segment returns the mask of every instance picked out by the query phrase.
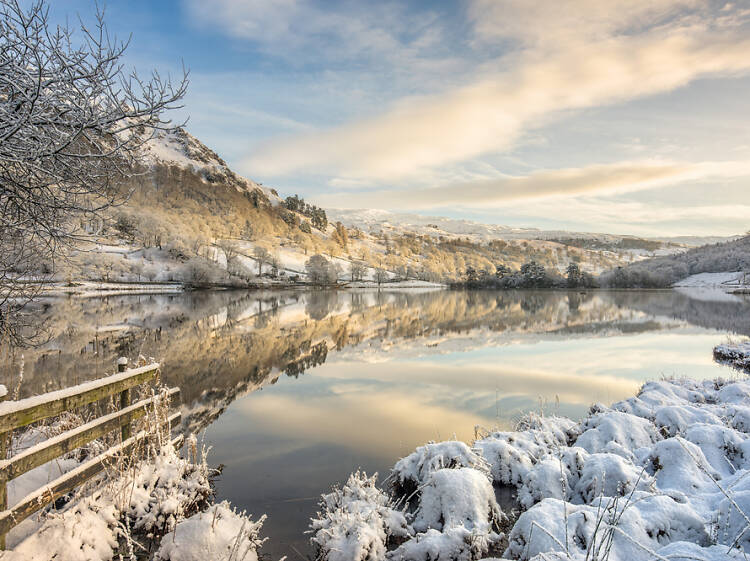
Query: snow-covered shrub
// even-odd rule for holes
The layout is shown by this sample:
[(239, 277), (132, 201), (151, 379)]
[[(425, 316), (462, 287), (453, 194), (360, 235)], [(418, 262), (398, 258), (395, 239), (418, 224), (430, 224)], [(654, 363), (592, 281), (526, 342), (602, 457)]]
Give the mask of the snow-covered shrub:
[(403, 458), (396, 463), (392, 471), (391, 476), (395, 494), (400, 498), (406, 499), (428, 480), (433, 472), (445, 468), (457, 468), (466, 467), (473, 468), (489, 475), (489, 468), (486, 461), (476, 450), (472, 450), (467, 444), (459, 441), (447, 441), (436, 443), (429, 443), (419, 447), (411, 454)]
[(130, 528), (145, 532), (149, 538), (172, 529), (179, 518), (195, 511), (206, 505), (212, 492), (209, 480), (208, 468), (205, 462), (193, 463), (181, 457), (171, 444), (163, 445), (152, 460), (141, 465), (126, 488), (127, 502), (123, 506), (123, 515), (130, 518)]
[(604, 453), (590, 454), (586, 459), (578, 480), (570, 495), (573, 503), (589, 504), (594, 503), (600, 496), (613, 497), (629, 495), (634, 489), (646, 491), (652, 489), (654, 483), (652, 478), (641, 468), (615, 454)]
[(524, 508), (528, 508), (545, 498), (554, 498), (570, 500), (570, 492), (578, 483), (585, 459), (590, 455), (580, 447), (561, 450), (556, 454), (552, 454), (535, 464), (526, 474), (518, 491), (518, 501)]
[(312, 541), (319, 551), (318, 557), (327, 561), (374, 561), (383, 559), (386, 551), (386, 545), (390, 539), (399, 539), (408, 537), (411, 532), (403, 513), (395, 510), (389, 497), (376, 486), (377, 474), (371, 477), (359, 471), (350, 476), (343, 488), (334, 488), (331, 493), (322, 496), (317, 517), (311, 520)]
[(566, 417), (554, 416), (545, 416), (532, 412), (523, 415), (514, 428), (517, 432), (521, 432), (530, 430), (541, 431), (551, 436), (544, 440), (549, 443), (560, 443), (562, 444), (572, 442), (580, 433), (580, 424)]
[(545, 498), (555, 498), (578, 504), (587, 504), (602, 496), (614, 497), (626, 495), (634, 489), (649, 490), (653, 485), (653, 478), (631, 462), (615, 454), (605, 453), (590, 454), (581, 448), (575, 447), (561, 450), (557, 456), (549, 456), (534, 466), (526, 476), (518, 494), (519, 503), (526, 509)]
[(489, 463), (492, 477), (496, 483), (508, 485), (520, 485), (530, 470), (541, 458), (567, 444), (568, 438), (568, 431), (558, 430), (559, 425), (551, 428), (542, 426), (517, 432), (494, 432), (479, 440), (474, 443), (475, 447)]
[(457, 469), (441, 469), (432, 473), (423, 488), (419, 506), (413, 524), (414, 529), (419, 532), (433, 529), (445, 531), (450, 528), (461, 527), (484, 534), (489, 533), (494, 525), (499, 523), (503, 515), (496, 501), (493, 488), (487, 474), (472, 468), (459, 468)]
[(254, 521), (243, 512), (239, 513), (225, 501), (210, 507), (206, 512), (198, 513), (177, 523), (176, 527), (163, 538), (155, 557), (155, 561), (258, 561), (257, 550), (265, 540), (259, 537), (259, 533), (265, 519), (265, 515)]
[[(724, 415), (728, 420), (730, 425), (735, 429), (746, 434), (750, 434), (750, 406), (744, 405), (729, 405), (724, 407)], [(745, 403), (750, 403), (750, 396), (748, 399)]]
[(41, 528), (18, 545), (14, 550), (19, 559), (32, 560), (78, 561), (107, 560), (112, 559), (118, 547), (118, 531), (119, 513), (111, 502), (87, 498), (76, 503), (69, 508), (59, 513), (50, 513)]

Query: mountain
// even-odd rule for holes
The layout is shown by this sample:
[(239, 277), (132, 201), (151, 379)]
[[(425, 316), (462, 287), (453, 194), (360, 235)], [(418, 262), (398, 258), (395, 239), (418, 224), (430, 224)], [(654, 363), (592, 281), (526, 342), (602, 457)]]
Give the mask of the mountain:
[(332, 264), (326, 272), (341, 279), (371, 281), (377, 276), (386, 280), (442, 282), (460, 279), (468, 268), (493, 274), (499, 264), (516, 270), (531, 259), (561, 274), (572, 261), (593, 275), (650, 256), (687, 251), (687, 244), (625, 236), (516, 228), (446, 218), (394, 213), (378, 210), (346, 211), (321, 209), (296, 196), (281, 196), (276, 190), (236, 174), (220, 156), (182, 128), (157, 134), (144, 148), (142, 168), (122, 186), (124, 203), (113, 208), (105, 219), (83, 224), (89, 239), (53, 270), (58, 281), (82, 280), (128, 282), (160, 281), (240, 286), (285, 284), (306, 278), (305, 264), (312, 255), (321, 254)]
[(445, 236), (457, 236), (466, 237), (478, 243), (493, 240), (536, 240), (578, 242), (588, 241), (623, 249), (642, 249), (646, 246), (653, 247), (653, 251), (665, 253), (677, 253), (687, 248), (733, 240), (737, 237), (706, 237), (690, 236), (646, 238), (636, 236), (559, 230), (542, 230), (535, 228), (517, 228), (496, 224), (488, 224), (461, 219), (453, 219), (445, 217), (420, 215), (411, 213), (400, 213), (376, 209), (329, 209), (328, 213), (333, 220), (337, 220), (350, 227), (359, 227), (371, 233), (378, 232), (411, 232), (434, 237)]

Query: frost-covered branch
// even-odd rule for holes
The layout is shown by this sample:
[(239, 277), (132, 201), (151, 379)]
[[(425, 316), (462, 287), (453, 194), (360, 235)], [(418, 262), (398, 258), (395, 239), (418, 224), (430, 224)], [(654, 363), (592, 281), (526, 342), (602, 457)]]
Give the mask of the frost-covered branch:
[(88, 27), (81, 20), (77, 27), (51, 25), (46, 0), (39, 0), (26, 9), (16, 0), (0, 0), (0, 256), (0, 328), (7, 332), (11, 308), (20, 306), (34, 296), (27, 286), (29, 280), (38, 280), (40, 263), (50, 272), (63, 247), (74, 242), (84, 223), (127, 196), (119, 186), (138, 169), (141, 146), (150, 139), (154, 131), (175, 128), (164, 116), (168, 110), (178, 108), (187, 86), (186, 72), (176, 83), (154, 71), (146, 79), (124, 69), (123, 60), (128, 44), (109, 36), (102, 11), (97, 11), (94, 26)]

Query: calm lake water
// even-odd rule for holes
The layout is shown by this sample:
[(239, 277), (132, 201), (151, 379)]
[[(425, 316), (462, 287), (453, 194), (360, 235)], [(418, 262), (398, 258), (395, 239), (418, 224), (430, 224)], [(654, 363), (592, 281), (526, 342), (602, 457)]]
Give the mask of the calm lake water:
[[(593, 402), (610, 403), (634, 394), (643, 381), (669, 376), (732, 377), (738, 373), (712, 362), (712, 347), (732, 335), (750, 335), (750, 298), (674, 291), (542, 292), (370, 291), (317, 292), (207, 292), (176, 295), (49, 299), (37, 311), (46, 320), (51, 341), (39, 349), (24, 351), (22, 396), (77, 383), (113, 371), (116, 356), (152, 357), (161, 362), (165, 381), (181, 387), (185, 429), (204, 435), (212, 463), (226, 465), (218, 484), (218, 496), (256, 515), (268, 513), (264, 534), (270, 538), (262, 550), (276, 559), (285, 554), (292, 560), (312, 553), (304, 532), (321, 493), (359, 467), (385, 476), (395, 461), (426, 441), (454, 438), (471, 441), (476, 427), (510, 427), (519, 416), (530, 410), (581, 417)], [(12, 389), (17, 385), (22, 358), (5, 352), (0, 363), (0, 380)]]

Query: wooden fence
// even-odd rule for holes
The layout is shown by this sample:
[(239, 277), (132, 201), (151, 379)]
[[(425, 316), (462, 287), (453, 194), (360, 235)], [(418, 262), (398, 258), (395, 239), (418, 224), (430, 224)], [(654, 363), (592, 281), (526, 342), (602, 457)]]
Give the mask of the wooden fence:
[[(159, 373), (159, 364), (153, 364), (129, 370), (122, 358), (118, 363), (118, 374), (65, 389), (17, 401), (0, 402), (0, 549), (5, 549), (5, 537), (10, 530), (29, 516), (70, 492), (114, 462), (131, 452), (135, 445), (151, 436), (144, 431), (132, 434), (132, 423), (145, 416), (154, 403), (153, 397), (131, 404), (130, 390), (142, 384), (153, 382)], [(87, 460), (79, 466), (20, 499), (15, 505), (8, 507), (7, 486), (8, 482), (33, 469), (117, 430), (121, 436), (119, 443), (103, 453)], [(119, 398), (117, 411), (97, 418), (76, 428), (69, 430), (9, 457), (7, 453), (13, 431), (109, 397)], [(179, 402), (179, 388), (170, 388), (167, 393), (172, 407)], [(168, 415), (169, 428), (178, 425), (181, 419), (179, 411)], [(182, 437), (176, 437), (172, 443), (179, 445)]]

